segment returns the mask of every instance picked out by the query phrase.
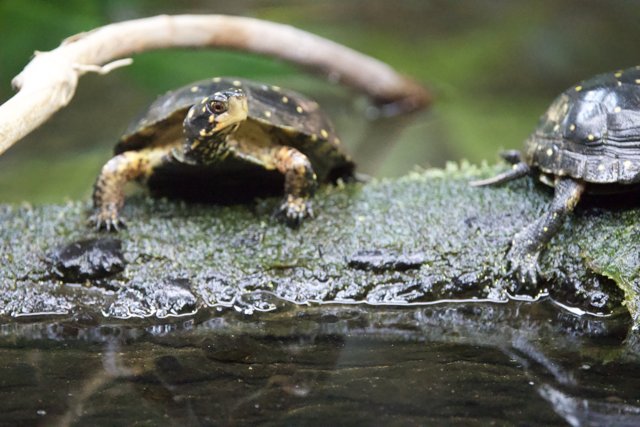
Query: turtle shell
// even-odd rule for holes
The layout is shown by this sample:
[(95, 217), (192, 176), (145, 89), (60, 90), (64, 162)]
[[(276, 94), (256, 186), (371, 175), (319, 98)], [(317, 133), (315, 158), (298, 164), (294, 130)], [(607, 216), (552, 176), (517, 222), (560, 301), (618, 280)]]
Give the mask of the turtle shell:
[(525, 153), (525, 161), (530, 165), (538, 168), (544, 173), (559, 176), (567, 176), (591, 183), (604, 184), (628, 184), (640, 182), (640, 65), (629, 69), (598, 75), (574, 86), (559, 95), (541, 118), (538, 126), (526, 142)]
[[(155, 146), (172, 144), (183, 139), (182, 123), (190, 107), (204, 98), (216, 92), (233, 88), (242, 89), (246, 95), (249, 108), (248, 119), (257, 122), (268, 130), (273, 139), (273, 143), (290, 146), (299, 150), (309, 158), (320, 181), (334, 179), (339, 176), (348, 175), (353, 168), (353, 163), (340, 147), (340, 142), (329, 119), (321, 110), (316, 102), (296, 92), (275, 86), (237, 78), (216, 78), (200, 81), (169, 92), (155, 100), (139, 117), (130, 124), (115, 148), (115, 154)], [(242, 166), (242, 162), (235, 162), (225, 168), (237, 169)]]

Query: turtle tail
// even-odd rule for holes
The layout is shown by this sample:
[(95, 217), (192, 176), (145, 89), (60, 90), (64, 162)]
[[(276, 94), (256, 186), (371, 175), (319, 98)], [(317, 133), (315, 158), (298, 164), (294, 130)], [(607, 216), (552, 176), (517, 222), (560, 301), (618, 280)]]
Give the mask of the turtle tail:
[(481, 180), (470, 181), (470, 185), (477, 187), (490, 185), (501, 184), (513, 180), (517, 179), (529, 174), (531, 168), (524, 162), (520, 162), (513, 164), (510, 170), (501, 173), (493, 177)]

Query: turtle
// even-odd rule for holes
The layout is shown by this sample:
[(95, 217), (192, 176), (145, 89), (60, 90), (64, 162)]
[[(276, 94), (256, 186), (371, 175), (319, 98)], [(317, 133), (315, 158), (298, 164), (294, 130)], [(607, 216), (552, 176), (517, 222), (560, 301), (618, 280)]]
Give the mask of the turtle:
[(175, 196), (198, 194), (228, 188), (233, 200), (260, 193), (263, 188), (275, 182), (281, 192), (284, 185), (284, 198), (276, 213), (287, 224), (294, 227), (313, 214), (311, 199), (319, 182), (332, 182), (353, 177), (355, 164), (345, 152), (331, 122), (316, 102), (294, 91), (245, 79), (217, 77), (189, 84), (160, 96), (129, 126), (115, 146), (115, 155), (103, 166), (95, 183), (93, 193), (94, 210), (89, 221), (99, 229), (116, 230), (126, 225), (120, 214), (125, 198), (123, 189), (127, 182), (136, 181), (154, 188), (162, 195), (163, 189), (172, 188), (169, 194)]
[(510, 271), (522, 285), (535, 285), (540, 277), (539, 256), (584, 194), (594, 194), (601, 198), (613, 193), (638, 192), (640, 180), (640, 65), (626, 69), (597, 75), (581, 82), (564, 91), (553, 101), (533, 132), (525, 141), (523, 153), (513, 150), (503, 153), (503, 158), (513, 165), (511, 169), (491, 178), (470, 182), (474, 186), (480, 186), (500, 184), (529, 175), (537, 176), (541, 182), (554, 188), (554, 197), (546, 212), (514, 236), (507, 254)]

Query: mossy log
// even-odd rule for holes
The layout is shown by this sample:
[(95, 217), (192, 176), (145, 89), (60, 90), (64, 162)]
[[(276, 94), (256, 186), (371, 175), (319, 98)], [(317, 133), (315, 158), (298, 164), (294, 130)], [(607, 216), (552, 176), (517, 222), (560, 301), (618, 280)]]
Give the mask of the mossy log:
[[(271, 216), (280, 199), (267, 197), (251, 203), (228, 206), (187, 203), (138, 195), (129, 199), (124, 211), (129, 227), (117, 234), (93, 231), (87, 224), (89, 201), (74, 201), (59, 205), (33, 206), (0, 206), (0, 296), (0, 315), (8, 318), (48, 314), (71, 316), (92, 313), (111, 318), (157, 318), (192, 314), (210, 307), (232, 307), (244, 313), (277, 309), (282, 300), (300, 304), (346, 303), (396, 306), (426, 304), (442, 300), (480, 300), (503, 301), (524, 296), (504, 264), (511, 237), (540, 214), (551, 200), (551, 190), (527, 178), (498, 187), (476, 189), (467, 185), (471, 179), (489, 175), (505, 166), (450, 165), (443, 170), (415, 171), (401, 178), (323, 187), (315, 199), (315, 218), (292, 230)], [(527, 289), (528, 296), (545, 296), (568, 308), (606, 315), (620, 310), (625, 304), (636, 326), (639, 322), (639, 281), (638, 208), (617, 201), (615, 206), (602, 198), (582, 203), (541, 257), (542, 280), (536, 289)]]

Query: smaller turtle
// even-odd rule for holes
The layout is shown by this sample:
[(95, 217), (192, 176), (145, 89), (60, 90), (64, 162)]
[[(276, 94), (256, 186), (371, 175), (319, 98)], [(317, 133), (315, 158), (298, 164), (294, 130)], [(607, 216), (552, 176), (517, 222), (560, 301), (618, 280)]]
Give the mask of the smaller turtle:
[(511, 169), (492, 178), (471, 182), (475, 187), (502, 183), (531, 174), (537, 175), (541, 182), (554, 187), (554, 198), (547, 212), (514, 236), (507, 257), (511, 269), (523, 284), (536, 284), (539, 272), (538, 261), (541, 252), (561, 226), (566, 216), (571, 213), (584, 193), (608, 194), (624, 192), (637, 192), (640, 181), (640, 65), (629, 69), (599, 75), (571, 87), (557, 97), (543, 116), (533, 134), (525, 141), (524, 157), (516, 151), (505, 152), (502, 156), (513, 165)]
[[(295, 92), (247, 80), (228, 78), (215, 78), (191, 84), (165, 94), (152, 103), (139, 119), (133, 122), (115, 147), (115, 156), (104, 165), (96, 181), (93, 194), (94, 210), (91, 220), (97, 228), (116, 229), (124, 225), (120, 212), (124, 204), (124, 187), (127, 182), (135, 180), (150, 185), (156, 176), (171, 176), (158, 181), (157, 187), (179, 186), (174, 195), (203, 193), (228, 180), (234, 192), (247, 193), (250, 188), (266, 187), (275, 175), (280, 178), (280, 188), (284, 185), (284, 199), (277, 212), (290, 226), (297, 226), (304, 218), (313, 216), (311, 200), (318, 182), (334, 181), (352, 176), (354, 164), (340, 148), (340, 143), (327, 116), (320, 110), (317, 103)], [(234, 199), (242, 199), (241, 194)]]

